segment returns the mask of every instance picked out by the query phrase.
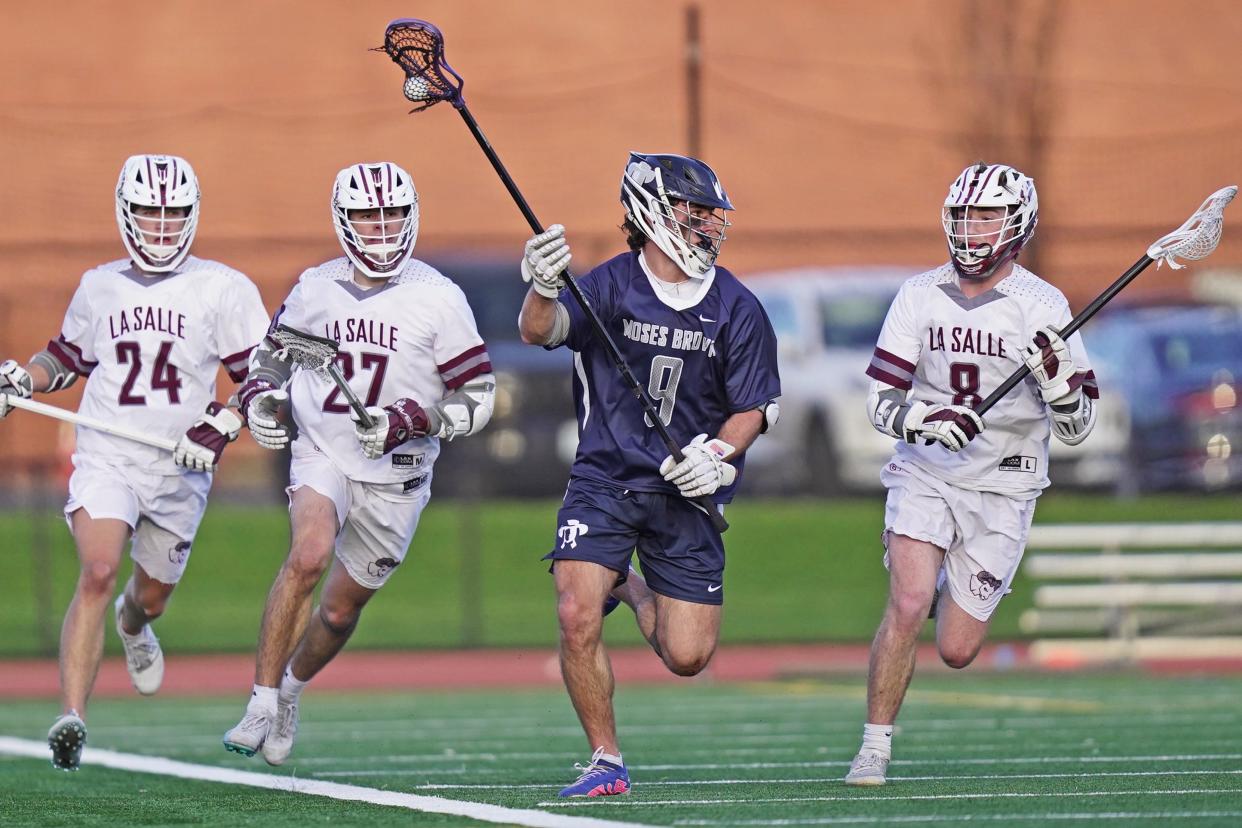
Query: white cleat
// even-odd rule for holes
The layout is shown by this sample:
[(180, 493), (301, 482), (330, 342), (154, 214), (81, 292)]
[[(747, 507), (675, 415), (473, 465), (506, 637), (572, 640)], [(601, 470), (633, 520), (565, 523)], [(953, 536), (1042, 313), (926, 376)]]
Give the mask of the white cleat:
[(66, 771), (75, 771), (79, 769), (81, 756), (87, 737), (86, 725), (74, 710), (58, 717), (48, 732), (48, 742), (52, 754), (51, 761), (54, 768)]
[(299, 716), (298, 703), (280, 700), (275, 721), (262, 746), (262, 755), (268, 764), (274, 766), (282, 765), (291, 753), (298, 728)]
[(223, 744), (227, 750), (251, 757), (262, 747), (273, 725), (273, 717), (265, 712), (248, 710), (240, 722), (226, 733), (223, 738)]
[(124, 648), (127, 669), (133, 685), (141, 695), (150, 695), (155, 694), (161, 685), (164, 672), (164, 657), (158, 641), (149, 624), (144, 626), (141, 632), (136, 636), (130, 636), (125, 633), (121, 622), (124, 594), (118, 596), (115, 605), (116, 628)]
[(890, 757), (871, 750), (867, 750), (859, 752), (851, 764), (850, 770), (844, 779), (845, 784), (855, 786), (880, 786), (885, 785), (887, 781), (886, 776), (887, 768), (890, 762)]

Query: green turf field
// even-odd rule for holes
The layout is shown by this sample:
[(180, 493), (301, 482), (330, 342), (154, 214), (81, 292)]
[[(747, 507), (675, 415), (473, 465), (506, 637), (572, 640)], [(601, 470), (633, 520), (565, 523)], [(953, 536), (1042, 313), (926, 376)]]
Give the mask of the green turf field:
[[(852, 790), (838, 783), (857, 747), (863, 710), (863, 679), (754, 685), (716, 685), (702, 681), (661, 688), (621, 687), (618, 699), (620, 733), (635, 790), (629, 796), (587, 801), (559, 801), (555, 791), (573, 778), (572, 763), (587, 759), (580, 732), (564, 694), (555, 690), (494, 693), (339, 695), (309, 691), (304, 698), (302, 731), (293, 758), (279, 773), (306, 781), (325, 781), (530, 810), (650, 825), (953, 825), (966, 822), (1028, 827), (1075, 824), (1233, 826), (1242, 825), (1242, 678), (1158, 678), (1127, 674), (1058, 675), (968, 673), (916, 677), (902, 715), (887, 788)], [(6, 826), (253, 825), (257, 826), (480, 824), (458, 817), (430, 816), (408, 810), (88, 766), (75, 775), (54, 772), (44, 759), (0, 757), (0, 824)], [(241, 712), (236, 700), (136, 699), (100, 701), (91, 708), (90, 746), (267, 774), (266, 764), (224, 752), (218, 738)], [(41, 741), (54, 705), (23, 701), (0, 707), (0, 735)]]
[[(368, 608), (350, 647), (550, 646), (556, 639), (551, 583), (539, 558), (550, 548), (556, 504), (542, 501), (484, 503), (472, 508), (453, 501), (433, 502), (423, 518), (408, 560)], [(855, 501), (742, 501), (729, 509), (727, 603), (721, 639), (726, 642), (787, 641), (858, 641), (870, 639), (883, 607), (887, 580), (878, 555), (883, 501), (879, 496)], [(247, 509), (213, 504), (208, 510), (185, 578), (157, 629), (167, 648), (176, 652), (245, 651), (253, 648), (264, 598), (287, 547), (287, 518), (281, 509)], [(29, 515), (0, 514), (0, 544), (6, 550), (4, 575), (11, 588), (0, 608), (0, 657), (54, 653), (60, 620), (71, 593), (78, 566), (66, 528), (53, 514), (35, 521)], [(1053, 492), (1040, 500), (1036, 522), (1236, 519), (1240, 516), (1237, 496), (1171, 496), (1122, 502), (1106, 497)], [(1017, 636), (1017, 616), (1030, 602), (1030, 586), (1020, 577), (993, 624), (993, 637)], [(611, 643), (641, 643), (633, 623), (612, 621), (608, 633)], [(33, 530), (41, 528), (45, 543), (33, 543)], [(46, 581), (47, 597), (40, 611), (40, 594)], [(120, 647), (109, 635), (109, 653)]]

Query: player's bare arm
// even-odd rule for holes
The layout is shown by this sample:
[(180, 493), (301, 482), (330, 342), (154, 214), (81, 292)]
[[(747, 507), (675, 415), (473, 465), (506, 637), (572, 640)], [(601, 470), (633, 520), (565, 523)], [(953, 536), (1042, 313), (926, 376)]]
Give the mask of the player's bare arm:
[(736, 478), (736, 468), (728, 461), (743, 454), (766, 427), (764, 411), (756, 409), (731, 415), (722, 425), (717, 436), (711, 439), (705, 434), (697, 435), (682, 451), (685, 460), (677, 464), (671, 455), (660, 465), (660, 475), (678, 487), (683, 496), (690, 498), (714, 494), (718, 489), (732, 485)]

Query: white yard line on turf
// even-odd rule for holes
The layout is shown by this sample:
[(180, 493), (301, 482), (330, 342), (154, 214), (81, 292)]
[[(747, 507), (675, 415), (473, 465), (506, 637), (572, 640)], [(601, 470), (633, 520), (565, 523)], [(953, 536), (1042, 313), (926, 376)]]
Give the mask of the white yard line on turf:
[[(1182, 776), (1221, 776), (1242, 775), (1242, 770), (1219, 770), (1185, 771), (1162, 770), (1146, 772), (1118, 772), (976, 775), (904, 776), (892, 777), (892, 781), (906, 782), (915, 781), (988, 781), (1026, 779), (1045, 779), (1115, 777)], [(642, 781), (642, 788), (662, 786), (745, 785), (792, 784), (833, 784), (840, 781), (840, 777), (817, 777), (813, 778), (785, 778), (773, 779), (751, 778), (739, 779)], [(414, 786), (420, 790), (443, 790), (491, 788), (495, 785), (481, 784), (450, 784), (428, 783)], [(526, 784), (506, 784), (507, 789), (523, 789), (546, 788), (546, 785)], [(338, 774), (325, 773), (315, 775), (334, 776)]]
[(1008, 823), (1023, 821), (1035, 822), (1041, 825), (1061, 821), (1200, 819), (1214, 818), (1242, 818), (1242, 811), (1208, 811), (1196, 812), (1180, 811), (1153, 813), (1129, 812), (1072, 812), (1039, 814), (935, 815), (831, 817), (791, 819), (724, 821), (698, 820), (679, 820), (673, 823), (677, 826), (781, 826), (859, 824), (893, 824), (998, 821)]
[[(1092, 763), (1231, 760), (1242, 759), (1242, 754), (1204, 754), (1200, 755), (1162, 756), (1015, 757), (1005, 758), (954, 758), (950, 757), (922, 760), (894, 760), (891, 764), (898, 767), (928, 765), (963, 765)], [(688, 764), (635, 764), (627, 766), (634, 772), (652, 771), (765, 769), (849, 767), (851, 760), (829, 760), (817, 762), (789, 762)], [(484, 768), (467, 769), (464, 763), (459, 771), (449, 771), (442, 769), (373, 769), (313, 772), (314, 776), (333, 777), (432, 775), (459, 772), (483, 773), (498, 772)], [(963, 778), (950, 776), (946, 777), (914, 777), (919, 778)], [(1073, 776), (1090, 774), (1067, 774)]]
[[(1181, 796), (1215, 794), (1227, 795), (1234, 792), (1226, 789), (1169, 789), (1160, 790), (1094, 791), (1072, 792), (989, 792), (895, 796), (884, 795), (881, 800), (865, 800), (856, 795), (796, 797), (695, 799), (681, 800), (645, 800), (616, 797), (601, 798), (600, 805), (642, 807), (724, 805), (738, 806), (749, 805), (767, 805), (772, 803), (881, 801), (886, 802), (979, 799), (1024, 798), (1087, 798), (1121, 796)], [(541, 801), (538, 807), (582, 807), (583, 801)]]
[[(540, 828), (635, 828), (635, 823), (585, 817), (578, 817), (421, 795), (397, 792), (267, 773), (260, 773), (182, 762), (171, 759), (88, 748), (83, 753), (83, 764), (135, 772), (268, 789), (401, 808), (416, 811), (464, 817), (482, 821)], [(47, 743), (0, 736), (0, 753), (49, 760), (49, 751)]]

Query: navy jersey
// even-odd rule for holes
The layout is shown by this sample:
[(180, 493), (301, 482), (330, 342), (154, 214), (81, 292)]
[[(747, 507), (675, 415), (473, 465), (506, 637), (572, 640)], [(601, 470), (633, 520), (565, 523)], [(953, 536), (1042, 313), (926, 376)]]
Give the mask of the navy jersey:
[[(650, 395), (675, 442), (682, 447), (702, 432), (714, 437), (731, 414), (757, 409), (780, 395), (775, 333), (759, 301), (731, 273), (718, 266), (704, 278), (695, 295), (683, 300), (664, 295), (652, 282), (637, 252), (629, 252), (607, 261), (577, 280), (579, 285), (640, 384)], [(580, 439), (571, 475), (613, 484), (636, 491), (678, 493), (657, 471), (670, 452), (656, 429), (647, 422), (641, 404), (626, 387), (605, 348), (599, 342), (580, 306), (566, 291), (559, 299), (568, 311), (571, 324), (565, 345), (575, 351), (573, 384)], [(717, 503), (729, 503), (738, 483), (713, 495)], [(741, 476), (744, 457), (731, 460)]]

